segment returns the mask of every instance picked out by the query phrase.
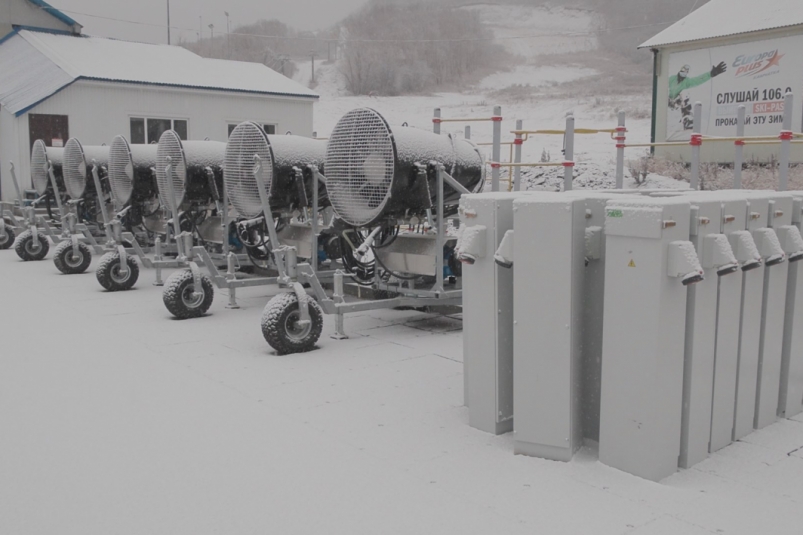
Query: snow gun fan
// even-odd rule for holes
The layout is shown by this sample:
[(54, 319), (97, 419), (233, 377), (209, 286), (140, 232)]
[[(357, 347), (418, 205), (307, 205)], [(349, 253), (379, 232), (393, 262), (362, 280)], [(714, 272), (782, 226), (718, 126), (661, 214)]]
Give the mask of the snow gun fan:
[(64, 149), (60, 148), (47, 147), (44, 141), (40, 139), (35, 141), (32, 148), (30, 164), (31, 166), (31, 176), (34, 187), (39, 195), (43, 195), (52, 188), (48, 170), (50, 162), (53, 166), (53, 171), (60, 191), (64, 193), (64, 188), (62, 172), (62, 166)]
[(130, 145), (124, 136), (118, 135), (112, 141), (109, 152), (108, 173), (109, 181), (115, 200), (119, 204), (118, 208), (139, 203), (154, 198), (158, 193), (158, 188), (153, 171), (156, 165), (157, 153), (157, 145)]
[[(168, 130), (163, 133), (158, 143), (156, 172), (159, 194), (164, 206), (179, 208), (183, 206), (206, 207), (218, 199), (223, 185), (223, 166), (226, 144), (221, 142), (207, 141), (182, 141), (176, 131)], [(170, 199), (171, 190), (166, 172), (167, 165), (172, 165), (171, 181), (174, 198)]]
[(63, 156), (62, 172), (67, 192), (70, 197), (76, 200), (95, 195), (96, 193), (102, 196), (102, 192), (96, 192), (92, 171), (93, 165), (97, 165), (99, 178), (102, 180), (106, 175), (106, 168), (109, 156), (109, 146), (84, 146), (75, 138), (71, 138), (67, 143), (64, 149)]
[[(435, 134), (412, 128), (391, 128), (380, 114), (370, 108), (359, 108), (347, 113), (336, 125), (329, 139), (325, 162), (328, 194), (337, 216), (348, 225), (358, 228), (373, 227), (384, 221), (396, 221), (413, 217), (421, 219), (432, 206), (436, 198), (436, 175), (429, 163), (436, 162), (445, 166), (445, 171), (471, 192), (478, 192), (484, 184), (484, 162), (478, 148), (469, 141)], [(447, 212), (456, 208), (461, 193), (447, 185), (444, 188), (444, 205)]]
[[(325, 142), (297, 136), (268, 136), (260, 126), (252, 122), (243, 122), (234, 129), (229, 139), (225, 156), (224, 181), (229, 200), (242, 218), (255, 218), (263, 214), (263, 208), (255, 174), (258, 165), (272, 212), (287, 213), (312, 206), (312, 174), (309, 169), (312, 165), (322, 173), (326, 150)], [(321, 186), (319, 190), (319, 208), (327, 204), (326, 189)]]

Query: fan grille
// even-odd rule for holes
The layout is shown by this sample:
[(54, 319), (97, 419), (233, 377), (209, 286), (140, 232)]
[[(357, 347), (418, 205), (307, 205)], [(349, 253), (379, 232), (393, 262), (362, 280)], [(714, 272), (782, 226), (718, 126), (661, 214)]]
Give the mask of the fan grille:
[(269, 194), (273, 176), (273, 161), (268, 139), (263, 129), (253, 122), (244, 122), (237, 126), (230, 135), (225, 155), (224, 180), (226, 191), (230, 201), (239, 214), (243, 217), (251, 218), (259, 216), (262, 212), (262, 205), (256, 180), (253, 173), (256, 163), (254, 157), (258, 155), (261, 159), (261, 170), (265, 185), (265, 193)]
[(49, 184), (47, 148), (43, 140), (36, 140), (32, 148), (31, 159), (31, 176), (34, 187), (39, 195), (43, 195), (47, 190)]
[(83, 149), (81, 143), (75, 138), (71, 138), (67, 143), (64, 150), (63, 163), (62, 171), (67, 192), (70, 197), (74, 199), (81, 199), (86, 191), (87, 181), (87, 165)]
[(332, 206), (339, 217), (347, 223), (354, 226), (363, 226), (369, 224), (380, 215), (389, 198), (395, 169), (395, 152), (391, 133), (384, 119), (374, 110), (367, 108), (359, 108), (351, 111), (341, 118), (333, 130), (328, 143), (325, 163), (327, 182), (327, 189)]
[(171, 130), (163, 132), (158, 144), (156, 173), (160, 199), (164, 206), (170, 209), (168, 179), (165, 171), (168, 164), (167, 158), (170, 157), (173, 170), (172, 179), (175, 195), (175, 206), (179, 207), (185, 198), (186, 164), (182, 143), (177, 133)]
[(133, 183), (134, 174), (133, 165), (133, 160), (128, 142), (123, 135), (119, 135), (114, 138), (110, 147), (109, 163), (108, 170), (109, 182), (115, 199), (121, 206), (128, 203), (133, 193), (134, 188)]

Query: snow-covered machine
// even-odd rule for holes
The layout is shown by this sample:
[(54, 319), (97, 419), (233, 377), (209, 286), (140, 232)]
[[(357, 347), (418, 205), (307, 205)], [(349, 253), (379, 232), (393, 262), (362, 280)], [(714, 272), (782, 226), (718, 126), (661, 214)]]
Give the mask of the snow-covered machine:
[[(335, 273), (333, 297), (327, 295), (310, 265), (301, 264), (297, 267), (298, 281), (293, 283), (294, 292), (276, 296), (266, 307), (262, 322), (263, 334), (270, 345), (280, 353), (306, 351), (313, 348), (321, 333), (323, 312), (336, 315), (336, 338), (344, 338), (343, 317), (344, 313), (391, 307), (454, 305), (461, 304), (460, 265), (453, 254), (458, 237), (448, 234), (447, 221), (456, 217), (460, 195), (479, 191), (484, 183), (484, 160), (478, 148), (468, 141), (406, 127), (392, 128), (380, 114), (370, 108), (359, 108), (347, 113), (335, 126), (327, 145), (324, 178), (329, 198), (337, 218), (333, 227), (345, 273), (355, 284), (368, 287), (379, 299), (350, 303), (344, 301), (343, 273)], [(312, 285), (318, 304), (309, 298), (302, 286), (303, 282)]]
[[(298, 258), (303, 258), (316, 269), (320, 260), (326, 259), (318, 244), (319, 233), (327, 231), (328, 222), (322, 213), (328, 205), (325, 187), (317, 183), (323, 168), (326, 148), (325, 142), (297, 136), (268, 136), (260, 126), (252, 122), (243, 122), (232, 131), (225, 153), (223, 204), (230, 202), (237, 213), (233, 226), (237, 245), (241, 244), (253, 266), (275, 268), (278, 276), (238, 277), (235, 267), (235, 255), (232, 251), (227, 254), (228, 272), (220, 273), (207, 249), (199, 246), (193, 248), (188, 270), (175, 273), (169, 280), (164, 292), (164, 302), (170, 312), (181, 319), (202, 315), (211, 304), (211, 296), (205, 289), (213, 284), (229, 292), (229, 308), (237, 308), (236, 288), (286, 283), (294, 277), (294, 268)], [(198, 273), (198, 266), (205, 266), (212, 279)], [(201, 288), (206, 300), (200, 300), (195, 288)], [(331, 278), (331, 274), (319, 273), (321, 277)]]
[[(17, 237), (14, 245), (16, 253), (23, 261), (40, 261), (48, 255), (51, 240), (56, 244), (68, 238), (64, 203), (67, 199), (62, 169), (64, 149), (60, 148), (48, 147), (43, 140), (36, 140), (32, 147), (30, 164), (32, 184), (40, 197), (25, 209), (24, 223), (21, 225), (29, 228)], [(20, 203), (22, 203), (22, 197), (12, 162), (11, 175), (18, 192)], [(47, 217), (37, 215), (36, 208), (45, 205)], [(53, 212), (54, 203), (59, 211), (57, 217)], [(56, 232), (57, 228), (63, 232)]]
[[(161, 250), (162, 237), (167, 241), (169, 228), (167, 224), (166, 210), (161, 206), (155, 172), (158, 147), (154, 145), (130, 144), (124, 136), (118, 135), (113, 140), (109, 148), (108, 179), (114, 205), (115, 216), (109, 221), (110, 233), (115, 249), (102, 257), (95, 274), (101, 286), (110, 291), (128, 290), (136, 284), (139, 274), (139, 266), (132, 256), (137, 256), (145, 267), (152, 268), (164, 261), (159, 256), (152, 260), (146, 255), (159, 241)], [(175, 251), (174, 247), (164, 245), (164, 252)]]
[(62, 162), (62, 175), (66, 191), (70, 199), (66, 202), (68, 209), (65, 233), (70, 239), (61, 242), (54, 252), (54, 263), (58, 270), (66, 274), (74, 274), (83, 273), (90, 266), (93, 249), (96, 254), (102, 254), (105, 248), (96, 241), (98, 237), (103, 238), (108, 218), (107, 213), (107, 199), (110, 193), (108, 185), (103, 183), (106, 178), (106, 167), (108, 162), (109, 146), (83, 146), (77, 138), (71, 138), (64, 147)]

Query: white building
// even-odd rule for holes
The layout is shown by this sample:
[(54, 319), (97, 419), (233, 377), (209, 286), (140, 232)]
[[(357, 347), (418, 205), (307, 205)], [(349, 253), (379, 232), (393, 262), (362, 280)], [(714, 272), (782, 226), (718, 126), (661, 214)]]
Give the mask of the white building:
[(72, 34), (80, 34), (82, 29), (80, 24), (62, 12), (54, 8), (42, 0), (0, 0), (0, 36), (7, 35), (15, 29), (41, 29)]
[(118, 134), (123, 134), (134, 143), (156, 142), (163, 131), (171, 128), (187, 139), (206, 139), (225, 141), (234, 125), (249, 119), (264, 125), (269, 132), (311, 136), (313, 127), (313, 106), (318, 94), (261, 64), (203, 58), (181, 47), (139, 43), (99, 38), (17, 29), (0, 43), (0, 179), (3, 199), (16, 198), (8, 169), (13, 161), (23, 188), (30, 187), (29, 150), (36, 139), (42, 139), (50, 146), (60, 146), (73, 136), (88, 145), (108, 143)]
[[(782, 129), (783, 95), (789, 89), (795, 94), (793, 131), (800, 132), (803, 128), (803, 0), (712, 0), (643, 44), (639, 48), (650, 48), (655, 54), (653, 105), (653, 141), (689, 141), (691, 130), (690, 111), (696, 101), (703, 104), (702, 133), (710, 136), (731, 137), (736, 135), (738, 107), (744, 104), (746, 113), (745, 136), (777, 136)], [(703, 161), (732, 162), (734, 155), (733, 143), (703, 144)], [(744, 148), (746, 161), (753, 159), (765, 161), (778, 153), (778, 145), (748, 145)], [(690, 153), (688, 147), (658, 147), (656, 155), (687, 160)], [(793, 161), (803, 161), (803, 146), (793, 147)]]

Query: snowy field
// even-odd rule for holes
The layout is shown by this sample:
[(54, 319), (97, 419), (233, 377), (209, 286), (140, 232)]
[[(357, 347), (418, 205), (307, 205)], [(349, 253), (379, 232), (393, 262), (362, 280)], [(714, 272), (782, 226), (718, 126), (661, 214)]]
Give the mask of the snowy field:
[(803, 416), (777, 423), (711, 456), (707, 461), (655, 484), (597, 463), (593, 447), (583, 451), (569, 464), (512, 455), (512, 436), (494, 437), (470, 428), (462, 401), (461, 318), (431, 316), (409, 311), (386, 311), (347, 317), (348, 341), (332, 341), (333, 319), (327, 316), (319, 350), (308, 354), (279, 357), (263, 341), (259, 327), (260, 312), (274, 290), (265, 287), (240, 292), (242, 310), (225, 310), (226, 297), (219, 292), (208, 318), (173, 321), (161, 303), (161, 290), (150, 285), (154, 273), (144, 270), (137, 290), (122, 294), (105, 294), (92, 275), (60, 276), (50, 261), (23, 264), (12, 251), (0, 252), (3, 349), (0, 356), (0, 532), (5, 535), (218, 534), (593, 534), (675, 535), (800, 533), (803, 495)]

